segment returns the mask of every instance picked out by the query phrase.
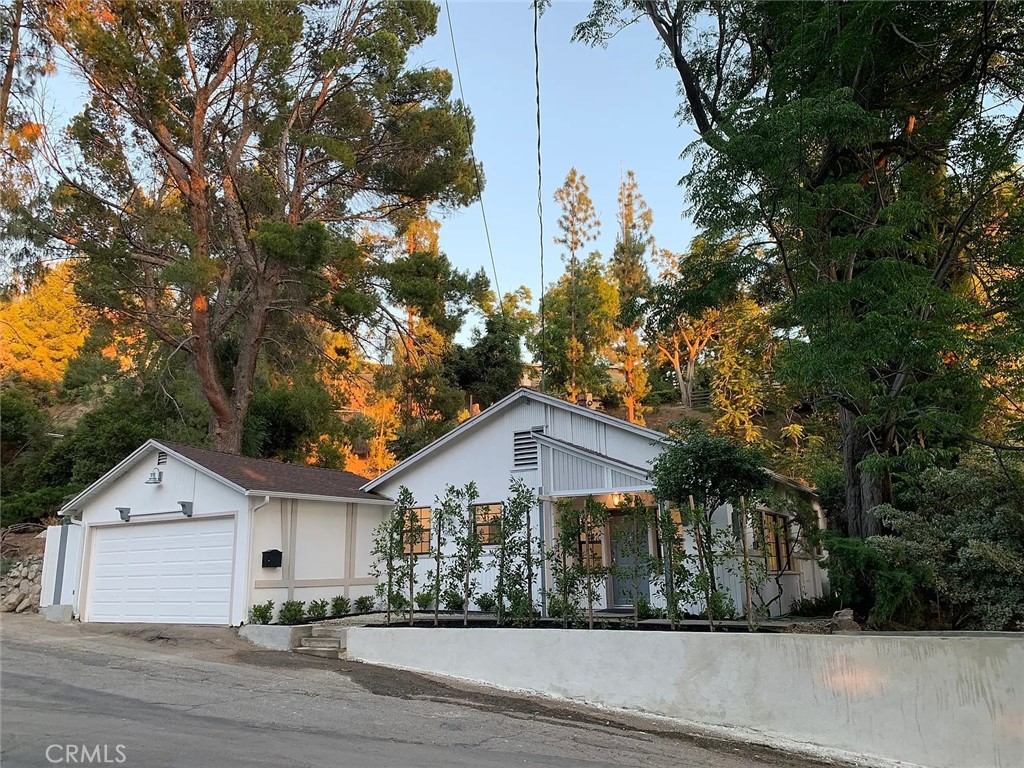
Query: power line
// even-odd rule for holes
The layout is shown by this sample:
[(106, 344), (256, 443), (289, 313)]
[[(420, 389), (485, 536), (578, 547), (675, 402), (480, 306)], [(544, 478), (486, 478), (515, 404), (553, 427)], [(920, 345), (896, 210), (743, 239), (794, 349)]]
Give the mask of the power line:
[(545, 268), (543, 202), (543, 193), (541, 127), (541, 106), (539, 48), (539, 11), (540, 0), (534, 0), (533, 5), (534, 16), (533, 25), (533, 42), (535, 79), (537, 146), (537, 212), (539, 224), (540, 254), (540, 276), (541, 290), (539, 302), (540, 324), (541, 391), (545, 391), (546, 353), (546, 329), (544, 299), (545, 293)]
[(445, 0), (445, 7), (450, 34), (458, 84), (467, 129), (467, 133), (470, 138), (469, 150), (474, 170), (485, 236), (494, 278), (498, 307), (504, 317), (505, 309), (503, 304), (489, 229), (484, 203), (482, 189), (482, 182), (479, 167), (474, 154), (472, 126), (470, 121), (467, 103), (465, 96), (456, 45), (449, 2)]

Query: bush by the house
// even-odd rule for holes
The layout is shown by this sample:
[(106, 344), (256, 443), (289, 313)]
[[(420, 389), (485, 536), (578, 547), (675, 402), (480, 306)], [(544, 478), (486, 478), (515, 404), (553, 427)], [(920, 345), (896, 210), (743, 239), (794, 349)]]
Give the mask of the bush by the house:
[(328, 599), (320, 599), (318, 600), (310, 601), (306, 609), (306, 613), (309, 618), (315, 620), (322, 620), (326, 618), (328, 613), (329, 603)]
[(363, 595), (355, 599), (354, 605), (357, 612), (364, 613), (374, 610), (375, 597)]
[(348, 597), (338, 595), (331, 599), (331, 616), (336, 617), (347, 615), (351, 609), (351, 603)]
[(274, 600), (270, 600), (261, 604), (254, 604), (250, 609), (250, 623), (265, 625), (270, 624), (273, 618)]
[(294, 625), (302, 623), (305, 617), (305, 605), (304, 601), (296, 600), (289, 600), (282, 603), (278, 617), (278, 622), (283, 625)]
[(464, 606), (464, 596), (458, 592), (453, 590), (448, 590), (443, 597), (443, 605), (446, 611), (462, 611)]
[(424, 612), (429, 610), (433, 604), (434, 598), (432, 593), (428, 591), (422, 591), (416, 595), (415, 600), (418, 611)]
[(492, 593), (486, 592), (477, 596), (476, 601), (477, 606), (481, 611), (489, 613), (494, 611), (496, 604), (496, 600)]

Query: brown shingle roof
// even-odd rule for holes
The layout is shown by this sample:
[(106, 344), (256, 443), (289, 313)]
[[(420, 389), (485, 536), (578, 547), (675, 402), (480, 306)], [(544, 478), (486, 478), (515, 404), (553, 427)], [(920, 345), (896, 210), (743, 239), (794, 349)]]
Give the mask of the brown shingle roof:
[(360, 490), (368, 479), (351, 472), (302, 465), (288, 464), (278, 461), (253, 458), (207, 450), (160, 440), (159, 445), (196, 463), (223, 478), (247, 490), (286, 494), (298, 494), (381, 501), (387, 497)]

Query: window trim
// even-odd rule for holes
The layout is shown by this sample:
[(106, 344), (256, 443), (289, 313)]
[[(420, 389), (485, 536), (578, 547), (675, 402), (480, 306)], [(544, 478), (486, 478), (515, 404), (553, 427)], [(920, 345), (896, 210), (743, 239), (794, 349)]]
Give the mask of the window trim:
[[(406, 556), (415, 555), (429, 554), (432, 543), (431, 527), (432, 523), (432, 508), (429, 506), (421, 506), (419, 507), (412, 507), (411, 511), (416, 512), (418, 521), (423, 528), (425, 532), (421, 541), (413, 543), (407, 541), (409, 529), (403, 526), (402, 536), (403, 546), (403, 551)], [(424, 520), (423, 511), (426, 511), (426, 519)]]
[[(491, 502), (475, 503), (473, 506), (473, 516), (474, 534), (478, 535), (481, 528), (493, 529), (488, 538), (480, 537), (480, 540), (483, 546), (488, 547), (498, 546), (499, 543), (497, 539), (500, 534), (500, 520), (503, 510), (504, 502)], [(485, 508), (490, 510), (496, 506), (497, 510), (491, 512), (487, 522), (481, 522), (480, 517), (480, 510)]]
[[(766, 567), (769, 573), (787, 573), (792, 572), (792, 553), (788, 536), (789, 520), (787, 516), (777, 513), (765, 511), (762, 515), (762, 532)], [(773, 568), (773, 563), (777, 566)]]

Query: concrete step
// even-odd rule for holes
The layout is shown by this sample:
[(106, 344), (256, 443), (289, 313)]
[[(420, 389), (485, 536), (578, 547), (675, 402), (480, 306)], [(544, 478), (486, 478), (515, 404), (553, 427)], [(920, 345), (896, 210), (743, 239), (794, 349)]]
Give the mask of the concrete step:
[(320, 648), (301, 647), (293, 649), (293, 652), (309, 656), (314, 656), (324, 658), (331, 658), (336, 659), (340, 658), (341, 651), (336, 648), (332, 649), (326, 648)]
[(341, 639), (344, 638), (348, 628), (347, 627), (332, 625), (312, 625), (312, 637), (335, 638)]
[(313, 636), (300, 638), (299, 645), (303, 648), (327, 649), (340, 650), (340, 642), (338, 638), (326, 637), (317, 637)]

